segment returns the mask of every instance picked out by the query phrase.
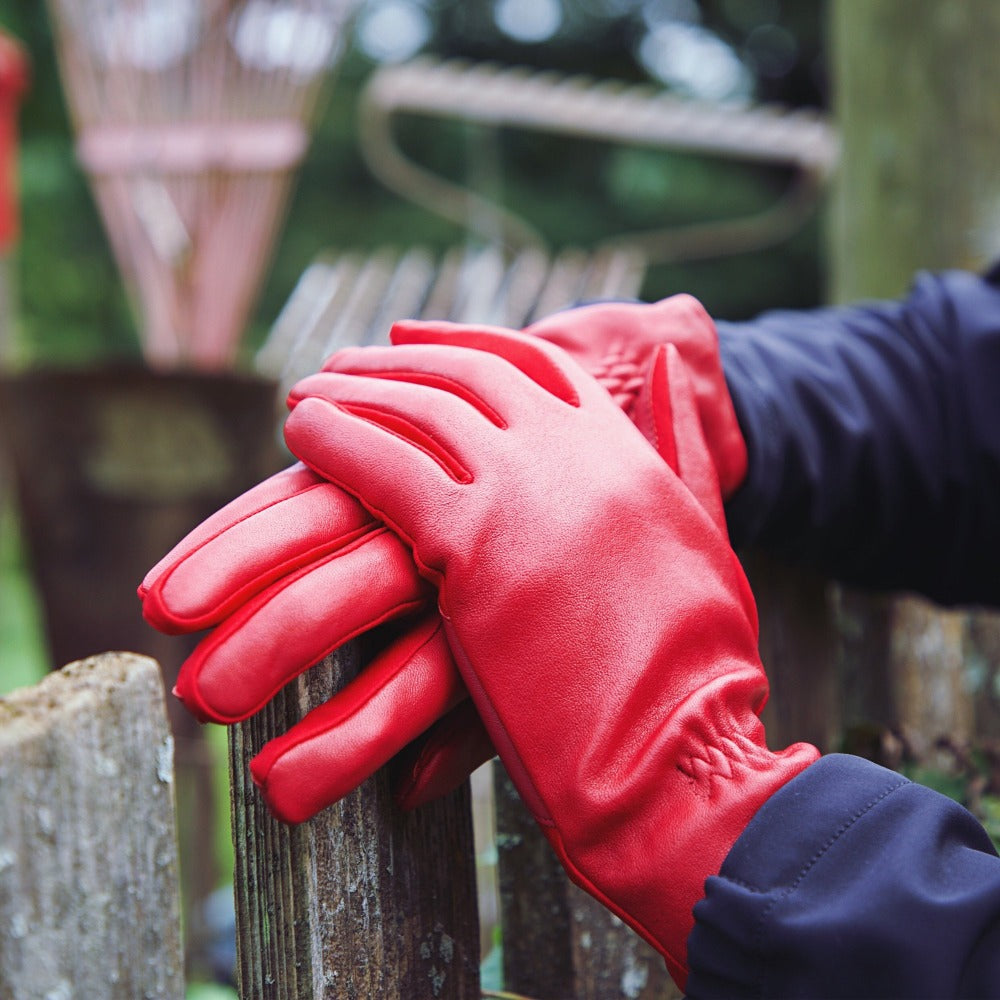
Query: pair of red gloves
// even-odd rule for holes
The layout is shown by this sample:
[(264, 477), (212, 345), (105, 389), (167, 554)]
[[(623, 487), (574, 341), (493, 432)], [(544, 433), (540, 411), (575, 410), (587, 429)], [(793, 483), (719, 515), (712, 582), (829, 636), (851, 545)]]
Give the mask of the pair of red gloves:
[(767, 697), (751, 593), (726, 537), (722, 501), (743, 478), (747, 457), (720, 367), (713, 324), (694, 299), (679, 297), (654, 305), (603, 305), (562, 313), (521, 334), (486, 328), (401, 322), (392, 330), (393, 347), (342, 350), (291, 392), (285, 440), (302, 463), (262, 484), (201, 525), (150, 572), (140, 589), (146, 618), (162, 631), (183, 632), (215, 626), (180, 673), (176, 694), (203, 720), (232, 723), (255, 712), (285, 683), (338, 645), (387, 620), (408, 615), (413, 627), (334, 698), (264, 749), (252, 764), (255, 779), (278, 817), (299, 822), (341, 797), (411, 742), (419, 748), (398, 795), (409, 808), (451, 789), (495, 751), (571, 876), (663, 952), (673, 977), (683, 986), (692, 907), (759, 805), (818, 756), (814, 748), (799, 744), (777, 755), (767, 749), (758, 715)]

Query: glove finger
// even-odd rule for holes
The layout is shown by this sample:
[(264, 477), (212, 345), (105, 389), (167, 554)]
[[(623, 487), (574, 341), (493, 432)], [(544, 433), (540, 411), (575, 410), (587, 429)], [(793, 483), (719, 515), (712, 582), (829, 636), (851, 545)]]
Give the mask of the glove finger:
[(425, 617), (414, 629), (387, 649), (337, 694), (309, 714), (284, 735), (269, 742), (251, 764), (251, 774), (277, 817), (287, 822), (301, 822), (349, 793), (467, 696), (453, 663), (438, 615)]
[(159, 577), (182, 559), (214, 537), (245, 518), (253, 515), (307, 488), (318, 480), (314, 473), (298, 463), (265, 480), (221, 508), (191, 531), (154, 566), (149, 570), (138, 589), (139, 597), (143, 598)]
[(383, 528), (348, 547), (282, 578), (242, 606), (202, 641), (180, 670), (175, 693), (200, 720), (230, 723), (244, 719), (261, 708), (282, 686), (343, 643), (377, 625), (428, 604), (432, 600), (430, 587), (419, 577), (410, 553), (395, 535)]
[(596, 383), (565, 351), (544, 340), (502, 328), (436, 322), (407, 321), (395, 323), (389, 334), (394, 345), (434, 344), (475, 349), (489, 356), (503, 358), (551, 395), (573, 406), (580, 405), (581, 399), (594, 390)]
[(261, 484), (220, 511), (183, 540), (147, 577), (142, 591), (144, 618), (158, 630), (174, 634), (201, 630), (220, 623), (253, 596), (291, 571), (351, 546), (364, 535), (380, 529), (354, 498), (300, 465)]
[[(505, 357), (486, 349), (490, 342), (505, 342), (509, 336), (489, 342), (482, 331), (459, 327), (448, 333), (449, 344), (415, 342), (391, 347), (350, 348), (339, 352), (326, 362), (327, 372), (422, 386), (453, 395), (478, 412), (497, 428), (505, 429), (519, 416), (536, 412), (540, 405), (553, 405), (552, 393), (539, 385)], [(421, 401), (420, 395), (388, 389), (410, 413), (423, 416), (417, 408)], [(474, 348), (456, 342), (466, 334), (484, 349)], [(563, 380), (559, 390), (573, 391), (571, 387)], [(307, 378), (299, 385), (308, 385), (313, 381)], [(432, 397), (427, 397), (428, 409), (433, 401)], [(316, 377), (317, 384), (327, 376)]]
[(404, 810), (411, 810), (425, 803), (449, 794), (457, 788), (480, 766), (496, 756), (496, 750), (471, 700), (466, 699), (439, 721), (419, 740), (414, 743), (399, 757), (395, 770), (396, 803)]
[[(463, 490), (475, 477), (468, 456), (474, 456), (486, 430), (499, 431), (474, 408), (448, 392), (417, 385), (336, 374), (323, 374), (306, 379), (295, 388), (294, 408), (285, 423), (285, 437), (291, 451), (321, 475), (352, 493), (381, 521), (389, 525), (403, 538), (428, 537), (443, 509), (458, 509), (464, 502)], [(431, 560), (422, 567), (433, 575), (438, 563)], [(415, 502), (414, 498), (434, 496), (435, 504)]]

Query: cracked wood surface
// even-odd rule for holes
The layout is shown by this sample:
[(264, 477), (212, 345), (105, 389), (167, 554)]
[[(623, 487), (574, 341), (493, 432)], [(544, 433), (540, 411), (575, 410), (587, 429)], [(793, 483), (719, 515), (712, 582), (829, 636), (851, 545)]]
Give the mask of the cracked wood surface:
[(172, 761), (173, 746), (166, 719), (160, 670), (154, 660), (127, 653), (108, 653), (71, 664), (35, 685), (0, 699), (0, 995), (7, 1000), (69, 1000), (74, 997), (101, 997), (110, 1000), (179, 1000), (184, 994)]

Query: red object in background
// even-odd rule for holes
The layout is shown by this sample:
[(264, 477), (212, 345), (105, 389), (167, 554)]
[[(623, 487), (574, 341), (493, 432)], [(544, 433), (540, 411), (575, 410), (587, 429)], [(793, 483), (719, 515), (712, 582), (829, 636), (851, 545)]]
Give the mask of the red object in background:
[(29, 81), (29, 60), (22, 46), (11, 37), (0, 32), (0, 252), (5, 252), (15, 240), (19, 230), (16, 159), (17, 155), (17, 115), (21, 100)]

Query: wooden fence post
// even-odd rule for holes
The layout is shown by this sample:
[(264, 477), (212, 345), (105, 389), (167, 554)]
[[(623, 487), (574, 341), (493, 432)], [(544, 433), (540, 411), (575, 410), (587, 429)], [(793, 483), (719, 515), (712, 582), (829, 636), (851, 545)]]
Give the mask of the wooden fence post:
[(682, 996), (671, 981), (661, 956), (605, 907), (569, 881), (554, 852), (521, 801), (500, 762), (493, 764), (497, 819), (497, 842), (505, 988), (515, 992), (548, 1000), (666, 1000)]
[(180, 1000), (185, 990), (180, 930), (178, 869), (173, 800), (172, 741), (167, 727), (159, 668), (153, 660), (129, 654), (110, 653), (75, 663), (29, 687), (0, 700), (0, 995), (6, 1000), (69, 1000), (78, 996), (113, 1000)]
[(811, 570), (784, 564), (758, 549), (739, 553), (756, 601), (760, 626), (759, 653), (770, 683), (771, 696), (762, 716), (767, 732), (768, 744), (775, 749), (799, 741), (811, 742), (826, 752), (836, 749), (842, 723), (843, 699), (837, 688), (836, 662), (837, 636), (829, 594), (830, 582)]
[(421, 1000), (425, 998), (479, 998), (479, 938), (472, 827), (468, 784), (448, 798), (404, 815), (393, 805), (388, 776), (381, 772), (339, 803), (299, 826), (284, 825), (271, 817), (250, 778), (248, 762), (266, 741), (282, 732), (339, 688), (356, 672), (359, 658), (356, 648), (348, 646), (288, 686), (257, 715), (231, 730), (231, 752), (239, 981), (243, 1000)]

